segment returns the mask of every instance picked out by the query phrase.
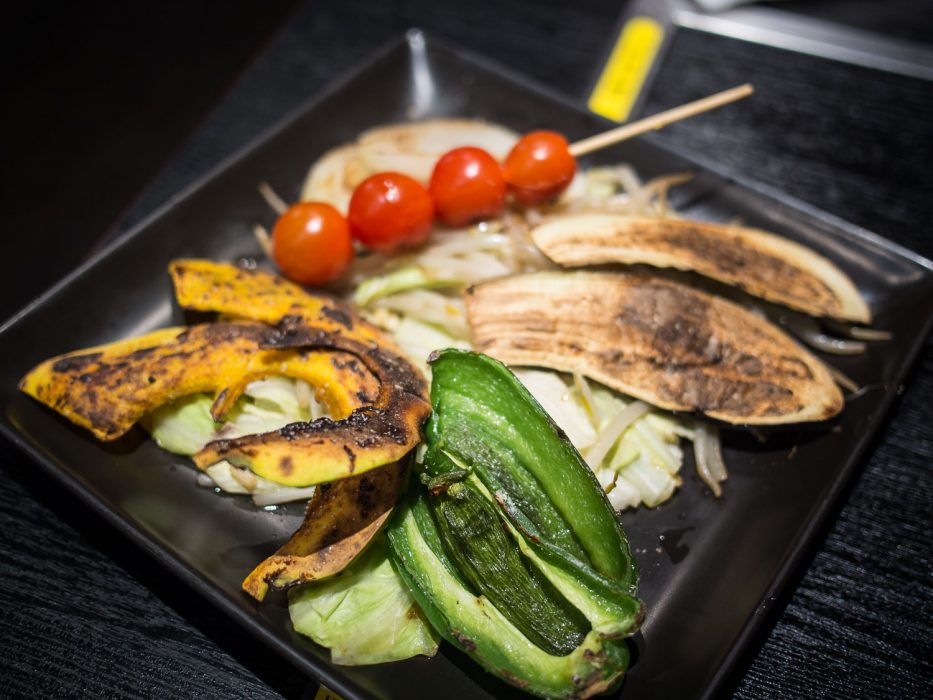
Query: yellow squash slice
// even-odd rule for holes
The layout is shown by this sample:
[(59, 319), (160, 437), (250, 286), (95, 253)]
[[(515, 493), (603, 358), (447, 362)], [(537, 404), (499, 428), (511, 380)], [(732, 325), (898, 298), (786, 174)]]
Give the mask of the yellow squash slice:
[(511, 365), (529, 365), (580, 373), (619, 391), (667, 410), (698, 412), (733, 424), (766, 425), (825, 420), (841, 412), (844, 398), (824, 365), (773, 325), (733, 303), (667, 280), (643, 275), (582, 273), (542, 273), (503, 278), (477, 285), (466, 292), (467, 309), (476, 349)]

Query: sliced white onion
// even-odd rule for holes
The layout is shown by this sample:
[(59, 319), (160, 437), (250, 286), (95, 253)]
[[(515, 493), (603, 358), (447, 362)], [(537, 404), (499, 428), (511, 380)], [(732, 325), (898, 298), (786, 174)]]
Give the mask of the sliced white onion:
[(816, 321), (810, 318), (796, 315), (788, 315), (782, 318), (783, 323), (796, 335), (807, 344), (816, 349), (830, 354), (845, 355), (855, 355), (864, 353), (866, 349), (865, 343), (861, 341), (837, 338), (827, 335), (821, 331)]
[(501, 126), (470, 119), (440, 119), (379, 127), (363, 133), (357, 141), (360, 155), (372, 172), (395, 171), (401, 172), (421, 181), (427, 182), (438, 159), (447, 152), (460, 146), (475, 146), (485, 150), (498, 160), (503, 160), (519, 137), (516, 133)]
[(253, 493), (252, 500), (256, 506), (262, 507), (309, 499), (313, 496), (316, 486), (302, 487), (284, 487), (271, 490)]
[(301, 409), (306, 410), (310, 408), (313, 400), (315, 399), (313, 389), (309, 383), (301, 379), (297, 379), (295, 382), (295, 392), (298, 405)]
[(652, 408), (647, 404), (640, 401), (634, 401), (610, 420), (597, 441), (586, 453), (586, 460), (592, 469), (597, 469), (612, 447), (631, 424), (649, 412)]
[(852, 326), (848, 331), (852, 338), (859, 340), (872, 341), (883, 341), (890, 340), (893, 336), (892, 332), (883, 330)]
[(831, 376), (836, 383), (844, 389), (848, 391), (853, 395), (858, 393), (860, 389), (857, 383), (835, 367), (825, 365)]
[(330, 150), (315, 162), (308, 174), (300, 197), (301, 201), (319, 201), (329, 203), (340, 211), (346, 213), (354, 188), (364, 179), (371, 174), (361, 159), (356, 144), (348, 144)]
[(477, 250), (467, 255), (456, 257), (436, 255), (432, 252), (427, 253), (420, 258), (419, 262), (431, 273), (440, 278), (443, 270), (443, 277), (461, 280), (467, 284), (473, 282), (509, 274), (515, 272), (513, 268), (505, 263), (497, 256), (490, 253)]
[(693, 444), (697, 473), (718, 499), (722, 494), (720, 483), (728, 477), (727, 471), (722, 456), (718, 429), (705, 424), (698, 424)]
[(580, 396), (583, 405), (594, 427), (598, 428), (601, 421), (592, 391), (591, 387), (585, 377), (578, 373), (573, 373), (574, 384)]
[(674, 186), (687, 182), (693, 178), (693, 174), (689, 172), (683, 172), (657, 177), (652, 179), (644, 185), (639, 194), (650, 202), (654, 202), (652, 208), (655, 214), (664, 217), (667, 213), (667, 194), (669, 189)]
[(642, 501), (641, 493), (634, 485), (622, 476), (618, 476), (614, 483), (614, 488), (607, 495), (608, 499), (615, 510), (619, 511), (629, 508), (636, 508)]
[(858, 340), (871, 341), (883, 341), (890, 340), (893, 336), (892, 332), (884, 330), (857, 326), (837, 320), (826, 320), (825, 323), (831, 332), (835, 333)]
[(508, 238), (506, 234), (495, 231), (483, 232), (477, 229), (440, 232), (432, 239), (432, 243), (424, 249), (425, 253), (441, 255), (454, 255), (468, 253), (480, 250), (498, 250)]
[(845, 355), (852, 355), (863, 354), (867, 348), (863, 341), (841, 339), (832, 337), (820, 332), (813, 332), (803, 331), (800, 336), (807, 344), (816, 349), (830, 354)]
[(377, 300), (372, 304), (376, 308), (385, 308), (403, 315), (407, 315), (426, 323), (435, 324), (443, 328), (456, 338), (465, 340), (469, 335), (469, 330), (466, 319), (465, 310), (462, 299), (456, 299), (434, 292), (426, 290), (412, 290)]
[(257, 488), (258, 482), (257, 476), (247, 469), (231, 466), (230, 471), (230, 476), (240, 484), (247, 492), (252, 492)]

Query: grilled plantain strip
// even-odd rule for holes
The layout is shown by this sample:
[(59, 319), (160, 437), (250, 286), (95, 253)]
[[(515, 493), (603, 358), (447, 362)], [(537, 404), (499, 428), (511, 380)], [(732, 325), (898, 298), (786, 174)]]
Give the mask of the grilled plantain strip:
[(530, 233), (534, 243), (551, 259), (562, 266), (571, 267), (610, 263), (643, 264), (693, 271), (721, 282), (738, 287), (752, 295), (817, 316), (864, 323), (871, 322), (870, 310), (849, 277), (830, 261), (804, 246), (767, 232), (750, 228), (695, 221), (596, 214), (559, 217), (536, 228)]
[(698, 412), (733, 424), (768, 425), (827, 419), (842, 411), (843, 397), (824, 365), (771, 324), (731, 302), (664, 279), (642, 275), (579, 272), (520, 275), (479, 284), (466, 291), (467, 310), (476, 349), (512, 365), (534, 365), (583, 374), (614, 389), (669, 410)]

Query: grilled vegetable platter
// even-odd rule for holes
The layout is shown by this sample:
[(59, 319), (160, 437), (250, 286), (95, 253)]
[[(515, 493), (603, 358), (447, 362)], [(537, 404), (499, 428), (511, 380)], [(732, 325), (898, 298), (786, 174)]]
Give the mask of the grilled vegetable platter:
[[(118, 454), (147, 435), (162, 449), (179, 455), (171, 483), (210, 495), (213, 514), (232, 508), (275, 523), (275, 536), (224, 550), (223, 560), (241, 580), (240, 609), (251, 615), (286, 605), (295, 630), (344, 672), (321, 675), (340, 690), (340, 675), (377, 694), (362, 678), (389, 678), (397, 661), (438, 654), (470, 657), (454, 665), (495, 696), (506, 687), (480, 673), (540, 697), (584, 697), (619, 690), (626, 697), (626, 673), (665, 651), (641, 645), (639, 631), (663, 611), (643, 604), (638, 580), (655, 576), (654, 553), (631, 547), (620, 514), (694, 508), (712, 523), (734, 492), (719, 435), (726, 432), (770, 454), (773, 434), (780, 445), (830, 434), (860, 388), (837, 370), (826, 346), (848, 354), (885, 346), (889, 336), (871, 326), (878, 309), (844, 271), (814, 249), (736, 220), (686, 218), (672, 203), (689, 173), (644, 176), (626, 164), (565, 163), (560, 133), (519, 132), (488, 122), (457, 118), (375, 127), (308, 154), (303, 187), (252, 185), (251, 197), (271, 203), (237, 222), (221, 247), (182, 246), (164, 259), (160, 298), (173, 303), (172, 321), (86, 347), (76, 343), (22, 375), (19, 389), (79, 426), (72, 439), (106, 441)], [(528, 154), (542, 150), (552, 162), (528, 168)], [(303, 511), (300, 524), (279, 514)], [(149, 506), (126, 501), (128, 514)], [(428, 671), (434, 661), (406, 667)]]

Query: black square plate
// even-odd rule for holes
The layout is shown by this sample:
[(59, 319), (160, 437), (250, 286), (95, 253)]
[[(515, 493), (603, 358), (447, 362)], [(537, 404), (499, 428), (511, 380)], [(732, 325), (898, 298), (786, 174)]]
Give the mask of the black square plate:
[[(172, 258), (200, 256), (226, 260), (259, 255), (250, 227), (272, 219), (255, 186), (264, 179), (287, 198), (296, 198), (308, 165), (329, 148), (352, 139), (362, 130), (378, 124), (439, 115), (473, 115), (523, 131), (543, 127), (560, 130), (572, 140), (604, 129), (606, 123), (523, 79), (414, 32), (129, 233), (16, 316), (0, 331), (0, 429), (37, 461), (166, 566), (300, 668), (347, 697), (403, 698), (415, 687), (423, 697), (471, 698), (520, 696), (445, 644), (438, 657), (370, 667), (340, 668), (329, 665), (327, 652), (293, 633), (282, 599), (260, 606), (239, 591), (243, 576), (297, 527), (301, 508), (261, 511), (239, 499), (196, 487), (194, 471), (136, 432), (112, 445), (104, 445), (17, 391), (17, 380), (37, 362), (56, 354), (140, 334), (182, 320), (173, 306), (166, 266)], [(866, 355), (829, 361), (868, 390), (848, 404), (841, 418), (828, 427), (787, 432), (762, 445), (738, 433), (727, 437), (725, 454), (731, 475), (721, 500), (710, 497), (686, 465), (683, 488), (665, 506), (624, 515), (641, 571), (640, 591), (650, 610), (621, 697), (696, 697), (712, 694), (754, 631), (869, 443), (933, 320), (933, 264), (873, 235), (757, 187), (732, 180), (707, 163), (671, 152), (644, 138), (605, 151), (590, 162), (631, 162), (644, 177), (692, 169), (698, 176), (677, 191), (674, 204), (688, 215), (716, 220), (737, 219), (805, 243), (835, 261), (853, 278), (871, 305), (879, 327), (893, 332), (893, 341), (872, 344)]]

